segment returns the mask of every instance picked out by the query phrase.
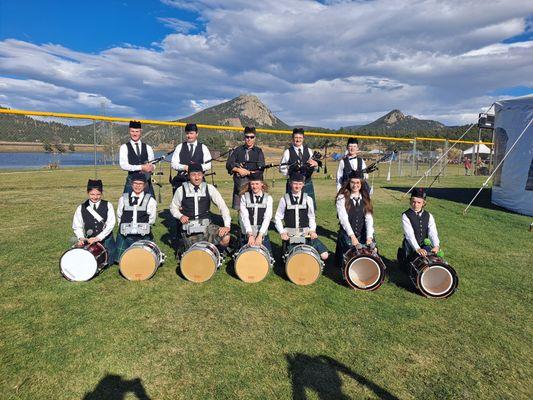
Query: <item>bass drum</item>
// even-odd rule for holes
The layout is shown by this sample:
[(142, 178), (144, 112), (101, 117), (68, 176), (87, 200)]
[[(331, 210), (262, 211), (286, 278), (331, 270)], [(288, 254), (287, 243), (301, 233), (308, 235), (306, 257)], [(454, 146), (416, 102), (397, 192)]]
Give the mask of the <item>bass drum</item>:
[(411, 280), (423, 296), (434, 298), (446, 298), (450, 296), (456, 291), (458, 284), (458, 277), (456, 271), (447, 263), (441, 258), (433, 254), (431, 254), (426, 257), (419, 256), (409, 263), (410, 267), (409, 275)]
[(60, 259), (60, 271), (64, 278), (70, 281), (88, 281), (101, 272), (107, 263), (108, 259), (107, 249), (100, 243), (95, 241), (95, 243), (81, 247), (75, 246), (64, 253)]
[(343, 275), (345, 280), (351, 288), (366, 291), (372, 291), (378, 289), (384, 281), (386, 268), (382, 260), (379, 256), (377, 252), (367, 248), (362, 248), (358, 249), (354, 246), (349, 249), (344, 255), (343, 260)]
[(181, 272), (187, 280), (198, 283), (204, 282), (210, 279), (215, 273), (220, 266), (222, 260), (218, 248), (210, 242), (202, 241), (193, 244), (182, 256), (180, 264)]
[(237, 275), (243, 282), (252, 283), (258, 282), (264, 279), (267, 275), (272, 266), (273, 261), (267, 248), (263, 245), (257, 246), (244, 245), (235, 256), (235, 271)]
[(311, 246), (305, 244), (301, 244), (293, 247), (285, 256), (285, 271), (290, 281), (297, 285), (309, 285), (315, 282), (321, 275), (324, 263), (322, 261), (318, 252)]
[(141, 240), (132, 244), (122, 255), (119, 262), (119, 269), (122, 276), (131, 281), (140, 281), (150, 279), (156, 272), (158, 268), (165, 260), (165, 256), (154, 242), (147, 240)]

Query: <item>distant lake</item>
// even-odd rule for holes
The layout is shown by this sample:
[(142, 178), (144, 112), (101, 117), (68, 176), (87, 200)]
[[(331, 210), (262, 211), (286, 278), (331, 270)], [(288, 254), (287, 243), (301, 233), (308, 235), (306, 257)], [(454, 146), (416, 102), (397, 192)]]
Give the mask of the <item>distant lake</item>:
[[(49, 153), (25, 152), (8, 152), (6, 153), (0, 153), (0, 169), (40, 169), (45, 167), (49, 164), (55, 162), (59, 162), (60, 167), (77, 166), (85, 166), (94, 165), (94, 153), (88, 152), (67, 152), (60, 155), (54, 155)], [(111, 160), (107, 157), (105, 161), (103, 153), (97, 153), (97, 165), (111, 165)], [(162, 152), (156, 152), (155, 157), (165, 154)], [(116, 164), (118, 164), (118, 154), (117, 156)]]

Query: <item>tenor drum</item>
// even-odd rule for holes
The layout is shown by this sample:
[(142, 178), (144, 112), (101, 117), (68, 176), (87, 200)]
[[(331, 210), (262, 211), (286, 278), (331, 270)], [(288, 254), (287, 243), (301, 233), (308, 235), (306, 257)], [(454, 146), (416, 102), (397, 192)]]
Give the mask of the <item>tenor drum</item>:
[(264, 245), (256, 246), (244, 245), (235, 256), (235, 271), (238, 277), (243, 281), (249, 283), (255, 283), (264, 279), (272, 266), (272, 259), (268, 250)]
[(181, 272), (187, 280), (198, 283), (204, 282), (210, 279), (221, 265), (221, 258), (220, 253), (217, 247), (209, 242), (202, 241), (193, 244), (182, 256), (180, 264)]
[(315, 282), (321, 275), (324, 263), (322, 261), (319, 254), (312, 246), (303, 244), (293, 247), (285, 256), (286, 263), (285, 267), (286, 273), (290, 281), (298, 285), (309, 285)]
[(343, 261), (343, 276), (348, 285), (354, 289), (369, 291), (375, 290), (381, 286), (384, 280), (386, 267), (376, 251), (366, 248), (360, 248), (352, 247), (344, 254)]
[(104, 246), (100, 242), (96, 242), (90, 245), (86, 245), (82, 247), (76, 246), (66, 251), (62, 256), (60, 260), (60, 271), (64, 278), (70, 281), (88, 281), (99, 273), (106, 266), (108, 259), (108, 255)]
[(154, 275), (158, 268), (165, 260), (165, 256), (154, 242), (147, 240), (141, 240), (132, 244), (122, 255), (119, 262), (119, 269), (122, 276), (131, 281), (138, 281), (150, 279)]
[(450, 296), (456, 291), (458, 284), (458, 277), (456, 271), (447, 263), (441, 258), (430, 253), (427, 257), (419, 256), (409, 263), (410, 267), (409, 275), (413, 283), (416, 287), (425, 297), (440, 298), (446, 298)]

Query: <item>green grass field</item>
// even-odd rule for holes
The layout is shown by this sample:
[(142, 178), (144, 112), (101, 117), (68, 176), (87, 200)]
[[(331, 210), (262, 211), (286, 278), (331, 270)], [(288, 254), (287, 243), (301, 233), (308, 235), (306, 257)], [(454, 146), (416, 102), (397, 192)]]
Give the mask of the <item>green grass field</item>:
[[(163, 217), (170, 201), (170, 187), (166, 184), (155, 230), (156, 241), (169, 258), (149, 282), (129, 282), (120, 277), (116, 264), (88, 283), (70, 283), (60, 276), (57, 262), (72, 238), (71, 221), (75, 208), (85, 197), (84, 186), (93, 169), (0, 173), (4, 191), (0, 199), (0, 283), (2, 292), (0, 342), (0, 398), (5, 399), (378, 399), (527, 399), (533, 397), (532, 366), (532, 277), (533, 233), (527, 231), (532, 219), (492, 207), (486, 192), (465, 217), (462, 211), (484, 178), (451, 176), (441, 179), (429, 199), (428, 210), (435, 215), (446, 258), (460, 274), (459, 290), (447, 300), (426, 299), (413, 292), (408, 279), (395, 263), (396, 251), (402, 239), (400, 213), (408, 207), (402, 193), (414, 180), (406, 178), (389, 182), (376, 178), (374, 195), (376, 236), (390, 274), (381, 288), (373, 293), (356, 292), (343, 285), (332, 259), (316, 284), (299, 288), (285, 279), (279, 259), (274, 272), (258, 284), (246, 284), (236, 279), (226, 264), (205, 284), (188, 283), (178, 275)], [(318, 199), (318, 222), (324, 243), (333, 253), (338, 223), (333, 205), (334, 183), (320, 175), (314, 180)], [(116, 205), (125, 177), (119, 169), (100, 169), (106, 190), (105, 197)], [(218, 183), (225, 200), (230, 200), (231, 180), (219, 170)], [(271, 191), (277, 203), (285, 184), (279, 178)], [(271, 230), (271, 239), (279, 246), (279, 236)]]

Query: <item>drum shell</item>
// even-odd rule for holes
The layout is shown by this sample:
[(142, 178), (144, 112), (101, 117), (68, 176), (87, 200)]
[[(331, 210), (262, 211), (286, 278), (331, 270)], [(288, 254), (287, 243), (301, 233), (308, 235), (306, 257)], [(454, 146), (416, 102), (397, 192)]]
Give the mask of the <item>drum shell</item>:
[[(235, 272), (242, 281), (249, 283), (255, 283), (264, 279), (272, 267), (273, 261), (267, 248), (263, 245), (257, 246), (244, 245), (234, 257)], [(254, 252), (261, 256), (260, 261), (265, 261), (264, 263), (260, 263), (252, 266), (248, 264), (243, 264), (249, 259), (242, 261), (245, 257), (250, 255), (249, 252)]]
[[(140, 240), (133, 243), (122, 255), (119, 262), (119, 269), (122, 276), (131, 281), (147, 280), (153, 277), (160, 265), (164, 262), (165, 256), (154, 242), (147, 240)], [(128, 252), (134, 251), (138, 254), (138, 250), (143, 251), (142, 258), (137, 257)]]
[[(212, 243), (204, 241), (193, 243), (189, 249), (183, 253), (180, 263), (180, 268), (183, 275), (186, 279), (192, 282), (201, 283), (210, 279), (220, 267), (222, 260), (218, 248)], [(203, 251), (208, 258), (203, 257), (205, 254), (200, 253), (202, 260), (189, 259), (195, 254), (191, 254), (198, 251)], [(204, 263), (209, 260), (213, 263), (209, 265), (205, 265)]]
[[(426, 257), (418, 256), (409, 263), (409, 276), (412, 282), (417, 289), (423, 296), (431, 298), (446, 298), (452, 295), (457, 290), (458, 284), (458, 275), (452, 266), (436, 255), (431, 254)], [(439, 291), (428, 286), (430, 285), (424, 285), (424, 274), (433, 269), (439, 270), (441, 277), (443, 276), (445, 283), (443, 284), (446, 289), (444, 291), (439, 287)]]
[[(75, 245), (63, 253), (60, 259), (59, 264), (59, 269), (62, 276), (66, 279), (70, 281), (86, 281), (92, 279), (102, 271), (106, 265), (108, 260), (108, 256), (106, 248), (99, 242), (95, 242), (95, 243), (82, 246)], [(79, 279), (73, 279), (66, 274), (62, 267), (62, 261), (65, 255), (73, 250), (83, 250), (91, 254), (94, 259), (96, 263), (96, 267), (95, 272), (90, 278), (78, 280)]]
[[(386, 267), (378, 253), (379, 252), (364, 247), (359, 249), (353, 246), (343, 255), (343, 275), (344, 279), (350, 287), (356, 290), (369, 291), (373, 291), (379, 288), (384, 281), (386, 273)], [(372, 281), (367, 285), (358, 285), (350, 276), (350, 272), (352, 264), (358, 260), (370, 260), (372, 265), (377, 266), (378, 270), (377, 277), (373, 277)]]
[[(290, 281), (298, 285), (309, 285), (317, 281), (322, 273), (324, 264), (320, 257), (320, 254), (311, 245), (301, 244), (293, 247), (284, 255), (285, 263), (285, 272)], [(308, 255), (316, 261), (316, 265), (311, 264), (303, 265), (304, 270), (301, 269), (302, 265), (300, 263), (300, 271), (296, 270), (292, 264), (291, 259), (296, 256), (303, 254)]]

